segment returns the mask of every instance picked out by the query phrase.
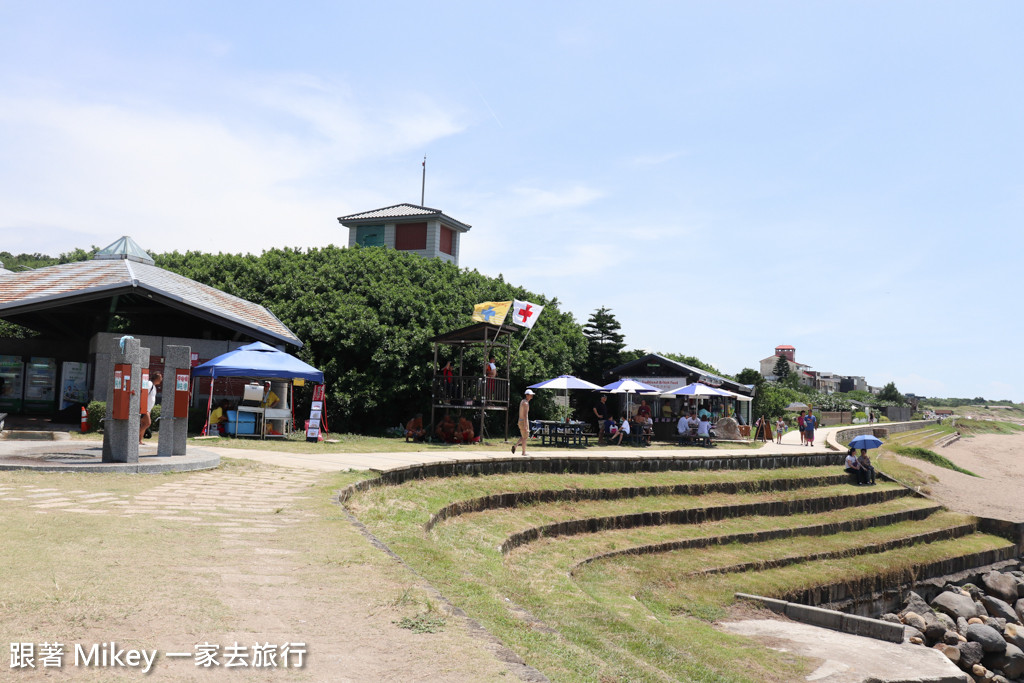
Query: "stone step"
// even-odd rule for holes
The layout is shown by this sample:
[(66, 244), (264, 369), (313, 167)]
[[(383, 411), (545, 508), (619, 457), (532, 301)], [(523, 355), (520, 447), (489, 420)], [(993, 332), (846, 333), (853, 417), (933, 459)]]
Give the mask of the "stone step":
[(63, 441), (70, 440), (70, 435), (66, 432), (48, 431), (10, 430), (7, 430), (0, 433), (0, 438), (11, 440), (57, 441)]

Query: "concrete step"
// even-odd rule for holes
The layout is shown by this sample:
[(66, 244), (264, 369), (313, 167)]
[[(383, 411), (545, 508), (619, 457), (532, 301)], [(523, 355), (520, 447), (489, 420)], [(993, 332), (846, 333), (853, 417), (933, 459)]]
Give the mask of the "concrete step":
[(70, 436), (67, 432), (49, 431), (8, 430), (0, 433), (0, 438), (11, 440), (55, 441), (63, 441), (70, 440)]

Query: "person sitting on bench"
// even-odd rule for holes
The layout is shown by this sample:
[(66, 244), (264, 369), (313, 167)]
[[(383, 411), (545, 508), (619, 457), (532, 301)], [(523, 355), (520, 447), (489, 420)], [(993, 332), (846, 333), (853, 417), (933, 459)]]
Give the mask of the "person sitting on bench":
[[(626, 416), (622, 416), (619, 429), (615, 435), (615, 439), (616, 445), (620, 445), (624, 436), (629, 436), (631, 432), (630, 422)], [(609, 444), (613, 440), (609, 436)]]
[(707, 443), (711, 443), (710, 430), (710, 423), (707, 415), (702, 415), (698, 425), (697, 435), (698, 439), (707, 439)]

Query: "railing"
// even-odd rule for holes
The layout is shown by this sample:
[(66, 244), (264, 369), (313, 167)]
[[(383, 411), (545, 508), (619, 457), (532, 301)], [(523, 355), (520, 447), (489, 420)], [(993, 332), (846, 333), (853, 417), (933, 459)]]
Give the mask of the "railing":
[(435, 403), (455, 405), (481, 405), (486, 399), (486, 403), (509, 403), (509, 380), (499, 378), (489, 378), (478, 376), (458, 376), (446, 377), (442, 375), (438, 375), (433, 378), (432, 395)]

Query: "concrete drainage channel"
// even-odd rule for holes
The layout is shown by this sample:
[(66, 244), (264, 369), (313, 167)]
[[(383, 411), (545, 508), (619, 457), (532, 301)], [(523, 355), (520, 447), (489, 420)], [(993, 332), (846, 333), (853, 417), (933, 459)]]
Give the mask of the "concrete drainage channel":
[(755, 603), (777, 614), (783, 615), (792, 620), (849, 634), (863, 636), (894, 643), (902, 643), (904, 639), (904, 625), (871, 618), (848, 614), (834, 610), (799, 604), (771, 598), (741, 593), (735, 593), (736, 598)]

